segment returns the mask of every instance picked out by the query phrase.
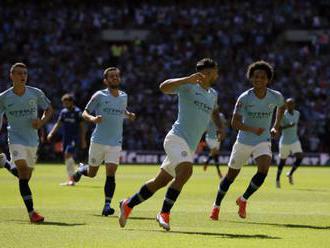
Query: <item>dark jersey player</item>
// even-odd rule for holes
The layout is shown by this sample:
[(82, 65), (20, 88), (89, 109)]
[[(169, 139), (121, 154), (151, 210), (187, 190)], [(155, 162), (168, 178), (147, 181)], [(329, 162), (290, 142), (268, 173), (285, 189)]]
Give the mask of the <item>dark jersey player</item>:
[(73, 186), (74, 184), (72, 177), (75, 171), (75, 163), (74, 159), (78, 149), (80, 145), (82, 149), (86, 148), (85, 131), (84, 125), (82, 117), (82, 113), (80, 109), (74, 105), (74, 100), (73, 96), (69, 94), (65, 94), (61, 99), (64, 108), (61, 110), (57, 121), (48, 135), (47, 138), (50, 142), (56, 132), (62, 127), (62, 137), (63, 143), (64, 159), (66, 167), (68, 177), (67, 182), (61, 185)]

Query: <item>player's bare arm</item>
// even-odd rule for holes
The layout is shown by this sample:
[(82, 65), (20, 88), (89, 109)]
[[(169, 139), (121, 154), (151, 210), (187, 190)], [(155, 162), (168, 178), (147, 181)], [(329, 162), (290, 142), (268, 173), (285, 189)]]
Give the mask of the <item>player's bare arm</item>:
[(195, 73), (190, 75), (190, 76), (179, 78), (170, 79), (166, 80), (162, 83), (161, 83), (159, 87), (161, 91), (165, 94), (169, 94), (173, 93), (176, 89), (182, 85), (189, 83), (200, 83), (205, 79), (205, 75), (199, 72)]
[(44, 111), (42, 116), (41, 119), (36, 119), (32, 120), (32, 127), (35, 129), (39, 129), (43, 126), (49, 121), (52, 116), (54, 112), (53, 108), (50, 106), (45, 110)]
[(264, 132), (264, 128), (255, 127), (249, 126), (243, 123), (242, 121), (242, 117), (238, 114), (237, 113), (233, 115), (231, 122), (231, 124), (234, 129), (244, 131), (253, 133), (259, 136), (260, 135)]
[(102, 115), (100, 115), (94, 116), (89, 113), (88, 112), (86, 109), (83, 112), (82, 117), (84, 117), (82, 118), (89, 122), (96, 124), (101, 123), (102, 121)]
[(59, 121), (57, 121), (53, 127), (52, 129), (47, 136), (47, 140), (50, 141), (53, 137), (54, 135), (59, 129), (62, 125), (63, 124)]
[(275, 121), (272, 130), (271, 128), (271, 133), (272, 137), (277, 138), (278, 138), (278, 137), (280, 133), (280, 124), (284, 114), (285, 108), (286, 110), (286, 106), (285, 104), (281, 106), (282, 107), (277, 108)]
[(212, 115), (212, 119), (215, 124), (217, 128), (217, 137), (219, 141), (224, 140), (226, 134), (225, 131), (224, 124), (219, 116), (220, 112), (218, 107), (217, 107), (213, 110)]

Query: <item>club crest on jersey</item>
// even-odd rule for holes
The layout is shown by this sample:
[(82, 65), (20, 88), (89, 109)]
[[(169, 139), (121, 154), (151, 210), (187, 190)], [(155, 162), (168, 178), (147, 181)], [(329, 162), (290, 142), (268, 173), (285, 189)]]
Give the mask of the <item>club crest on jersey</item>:
[(269, 109), (273, 109), (274, 108), (274, 104), (271, 103), (268, 105)]

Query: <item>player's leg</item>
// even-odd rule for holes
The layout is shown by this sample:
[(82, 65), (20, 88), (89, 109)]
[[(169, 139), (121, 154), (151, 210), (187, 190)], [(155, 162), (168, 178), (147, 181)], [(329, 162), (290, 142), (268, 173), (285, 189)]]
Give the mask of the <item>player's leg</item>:
[(232, 184), (239, 173), (240, 171), (240, 169), (234, 169), (229, 167), (226, 175), (224, 176), (219, 185), (215, 201), (209, 217), (213, 220), (219, 220), (220, 206), (226, 194), (229, 189), (230, 185)]
[(279, 188), (280, 188), (280, 178), (283, 168), (285, 165), (286, 160), (290, 153), (290, 147), (288, 145), (282, 144), (280, 142), (279, 149), (279, 155), (280, 161), (279, 161), (277, 173), (276, 178), (276, 187)]
[(282, 187), (280, 185), (280, 177), (284, 166), (286, 161), (286, 159), (283, 159), (281, 158), (279, 163), (278, 166), (276, 178), (276, 187), (278, 188)]
[(118, 167), (118, 165), (114, 163), (107, 163), (105, 164), (106, 170), (106, 178), (104, 188), (105, 202), (104, 207), (102, 211), (102, 215), (105, 216), (111, 215), (116, 211), (112, 208), (111, 207), (111, 203), (114, 193), (116, 187), (115, 176), (116, 171)]
[(253, 177), (250, 182), (249, 185), (243, 195), (239, 197), (236, 201), (237, 205), (239, 206), (239, 210), (238, 213), (241, 218), (246, 218), (246, 209), (247, 201), (252, 194), (253, 194), (260, 188), (264, 181), (268, 173), (269, 168), (271, 163), (271, 159), (272, 155), (271, 150), (271, 144), (268, 142), (264, 142), (255, 146), (253, 153), (258, 168), (257, 172)]
[[(169, 133), (166, 137), (164, 141), (164, 148), (167, 155), (161, 166), (161, 170), (159, 174), (153, 179), (147, 182), (140, 190), (140, 191), (128, 200), (121, 201), (120, 206), (121, 212), (120, 216), (119, 221), (121, 227), (125, 226), (127, 218), (132, 208), (137, 205), (149, 198), (159, 189), (167, 185), (172, 179), (176, 177), (176, 169), (179, 164), (186, 162), (192, 164), (193, 160), (192, 152), (191, 151), (185, 140), (175, 134)], [(178, 183), (177, 188), (180, 188)], [(185, 173), (180, 171), (181, 174)]]
[(111, 215), (114, 213), (114, 209), (110, 207), (114, 193), (116, 185), (115, 180), (115, 176), (119, 163), (120, 160), (121, 146), (106, 146), (106, 151), (104, 161), (105, 159), (106, 175), (106, 179), (104, 187), (105, 200), (105, 204), (102, 213), (102, 215), (106, 216)]
[(203, 166), (203, 170), (206, 171), (208, 166), (212, 159), (211, 150), (208, 154), (208, 157)]
[(130, 198), (122, 200), (120, 203), (120, 210), (119, 223), (121, 227), (125, 227), (127, 219), (132, 209), (136, 206), (140, 204), (150, 198), (155, 192), (164, 187), (174, 178), (167, 172), (162, 168), (161, 168), (159, 173), (156, 176), (156, 177), (148, 181), (141, 187), (137, 193), (133, 194)]
[(233, 147), (229, 161), (227, 174), (224, 176), (219, 185), (215, 201), (209, 217), (213, 220), (218, 220), (219, 216), (220, 208), (221, 203), (226, 194), (229, 189), (230, 185), (232, 184), (239, 173), (241, 168), (247, 161), (252, 151), (252, 147), (247, 145), (241, 144), (237, 142), (236, 142)]
[(97, 172), (98, 172), (99, 166), (104, 160), (106, 152), (107, 147), (103, 145), (94, 143), (90, 143), (89, 153), (89, 157), (88, 164), (86, 164), (80, 163), (79, 166), (78, 170), (73, 174), (73, 180), (78, 183), (82, 175), (92, 178), (96, 176)]
[(34, 209), (32, 194), (29, 184), (29, 180), (30, 180), (32, 176), (33, 166), (36, 160), (36, 154), (37, 148), (31, 147), (32, 148), (19, 145), (11, 145), (10, 148), (11, 156), (16, 166), (18, 173), (19, 183), (19, 187), (20, 193), (24, 202), (30, 218), (30, 222), (35, 223), (44, 222), (44, 217), (37, 213)]
[(179, 195), (185, 183), (188, 181), (192, 174), (193, 168), (193, 154), (185, 140), (180, 137), (175, 135), (169, 134), (165, 139), (164, 144), (164, 148), (166, 152), (167, 156), (163, 163), (161, 167), (170, 175), (174, 178), (173, 182), (171, 184), (168, 188), (166, 193), (161, 212), (157, 216), (156, 218), (160, 225), (162, 227), (166, 230), (170, 230), (169, 221), (170, 211)]
[(257, 164), (258, 169), (256, 174), (255, 174), (251, 180), (249, 185), (247, 189), (244, 193), (243, 196), (243, 200), (248, 200), (251, 195), (260, 188), (260, 187), (263, 183), (268, 173), (269, 168), (271, 163), (271, 157), (267, 155), (261, 155), (255, 159)]
[(293, 144), (292, 144), (291, 148), (292, 152), (293, 153), (295, 157), (295, 161), (292, 166), (290, 171), (287, 174), (289, 181), (290, 184), (293, 184), (293, 174), (297, 169), (300, 165), (303, 159), (303, 155), (300, 141), (298, 141)]
[(189, 179), (191, 177), (193, 170), (193, 164), (190, 162), (183, 162), (176, 166), (175, 171), (175, 177), (173, 181), (168, 188), (163, 203), (161, 211), (157, 216), (157, 219), (159, 223), (165, 230), (170, 230), (169, 221), (170, 212), (176, 201), (181, 192), (184, 185)]
[(15, 163), (11, 163), (10, 160), (9, 162), (5, 153), (0, 153), (0, 169), (2, 168), (6, 168), (10, 173), (16, 177), (18, 177), (18, 173)]
[(303, 159), (303, 154), (301, 153), (296, 153), (294, 154), (295, 158), (295, 162), (294, 162), (292, 167), (289, 173), (292, 177), (293, 174), (297, 169), (300, 165)]
[(24, 202), (30, 218), (30, 220), (34, 211), (33, 203), (32, 194), (29, 184), (29, 181), (31, 177), (32, 172), (32, 168), (29, 168), (27, 165), (26, 160), (21, 159), (15, 161), (16, 166), (18, 171), (19, 181), (19, 187), (20, 193)]
[(66, 185), (69, 186), (73, 186), (74, 184), (73, 176), (75, 172), (75, 162), (73, 157), (74, 153), (75, 147), (71, 145), (65, 145), (64, 159), (66, 167), (67, 175), (67, 181)]
[(252, 195), (260, 188), (264, 181), (268, 173), (269, 168), (271, 163), (271, 157), (268, 155), (261, 155), (255, 159), (258, 167), (257, 173), (253, 176), (246, 190), (242, 196), (238, 198), (236, 202), (239, 207), (239, 209), (238, 213), (241, 218), (246, 218), (246, 209), (247, 201), (251, 195)]

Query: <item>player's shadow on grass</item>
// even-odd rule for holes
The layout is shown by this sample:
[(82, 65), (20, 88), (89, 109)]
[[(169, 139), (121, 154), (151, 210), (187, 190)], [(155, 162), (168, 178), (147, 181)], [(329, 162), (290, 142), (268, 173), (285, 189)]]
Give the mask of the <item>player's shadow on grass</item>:
[(323, 189), (324, 190), (316, 189), (291, 189), (297, 191), (302, 191), (317, 192), (329, 192), (329, 190)]
[(241, 234), (221, 233), (206, 232), (190, 231), (171, 231), (167, 232), (162, 230), (148, 230), (130, 229), (126, 229), (124, 230), (133, 231), (139, 231), (156, 232), (174, 234), (179, 234), (192, 235), (211, 236), (224, 238), (237, 239), (235, 238), (242, 239), (282, 239), (279, 237), (275, 237), (267, 235), (259, 234), (251, 235), (245, 234)]
[[(136, 217), (132, 216), (134, 217), (129, 217), (130, 220), (155, 220), (155, 218), (149, 217)], [(114, 215), (108, 216), (107, 217), (103, 216), (100, 214), (92, 214), (92, 216), (107, 218), (114, 218), (118, 219), (118, 215), (117, 217), (116, 212)]]
[[(58, 222), (50, 221), (46, 221), (38, 224), (35, 225), (49, 225), (67, 227), (77, 226), (86, 225), (86, 223), (72, 223)], [(9, 220), (9, 221), (18, 223), (23, 224), (29, 224), (31, 223), (27, 221), (17, 220)]]
[(77, 187), (82, 188), (102, 188), (105, 186), (91, 185), (80, 185)]
[(240, 223), (256, 225), (260, 225), (275, 226), (289, 228), (296, 228), (311, 229), (322, 230), (326, 230), (330, 229), (330, 226), (315, 226), (311, 225), (295, 224), (285, 224), (273, 223), (269, 223), (251, 222), (247, 222), (231, 221), (227, 221), (229, 222)]
[(86, 225), (86, 223), (73, 223), (57, 222), (47, 221), (39, 224), (42, 225), (48, 225), (61, 226), (65, 226), (63, 227), (67, 226), (70, 227), (75, 226), (79, 226)]

